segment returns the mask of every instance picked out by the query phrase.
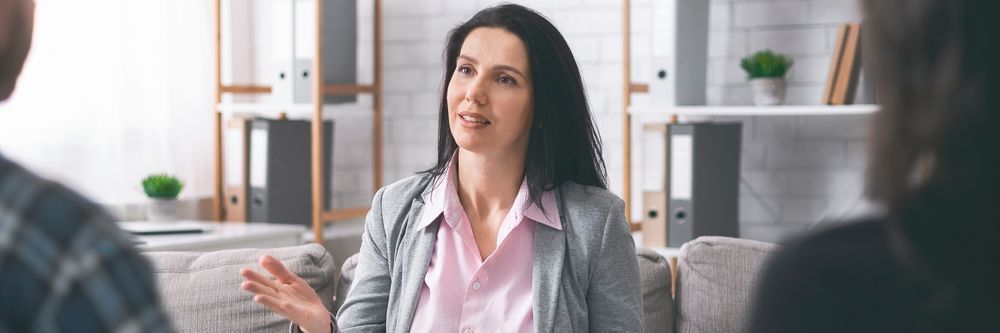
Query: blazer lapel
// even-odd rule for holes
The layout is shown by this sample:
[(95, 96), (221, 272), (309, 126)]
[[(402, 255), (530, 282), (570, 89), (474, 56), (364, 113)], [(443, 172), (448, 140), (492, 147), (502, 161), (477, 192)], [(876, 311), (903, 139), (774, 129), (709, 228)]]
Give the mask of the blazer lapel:
[[(563, 231), (541, 224), (536, 224), (534, 237), (533, 264), (533, 279), (532, 283), (534, 300), (533, 309), (535, 332), (551, 332), (553, 329), (555, 312), (559, 296), (565, 251), (565, 237)], [(562, 226), (564, 231), (569, 225), (570, 221), (566, 220), (559, 190), (556, 194), (558, 200)]]
[[(413, 236), (398, 249), (397, 260), (403, 260), (401, 274), (402, 278), (399, 307), (396, 318), (397, 326), (389, 331), (402, 332), (408, 332), (412, 323), (413, 318), (426, 273), (432, 256), (438, 228), (440, 222), (435, 222), (422, 229), (416, 230), (411, 229), (410, 232)], [(404, 225), (408, 228), (416, 228), (417, 221), (421, 215), (424, 203), (421, 199), (415, 198), (407, 217), (407, 221)]]

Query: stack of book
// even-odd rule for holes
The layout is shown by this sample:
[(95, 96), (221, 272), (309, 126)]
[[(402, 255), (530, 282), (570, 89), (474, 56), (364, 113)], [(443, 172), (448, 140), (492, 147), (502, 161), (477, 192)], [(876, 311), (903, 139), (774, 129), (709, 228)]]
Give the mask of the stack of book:
[(855, 23), (848, 23), (840, 25), (837, 35), (829, 73), (821, 103), (828, 105), (842, 105), (854, 103), (861, 74), (861, 24)]

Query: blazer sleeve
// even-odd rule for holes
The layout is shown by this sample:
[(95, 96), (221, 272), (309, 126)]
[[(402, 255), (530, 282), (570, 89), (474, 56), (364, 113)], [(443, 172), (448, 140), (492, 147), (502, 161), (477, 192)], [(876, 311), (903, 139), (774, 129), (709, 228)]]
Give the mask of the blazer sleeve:
[(592, 332), (641, 332), (643, 328), (643, 315), (639, 268), (635, 253), (636, 248), (624, 215), (624, 202), (616, 197), (610, 206), (599, 250), (590, 269), (590, 281), (587, 299), (589, 326)]
[(340, 332), (384, 332), (386, 328), (387, 311), (391, 279), (387, 251), (386, 230), (383, 223), (382, 206), (382, 199), (385, 188), (381, 188), (376, 194), (373, 200), (372, 207), (366, 218), (360, 251), (354, 280), (346, 298), (336, 317), (336, 325)]

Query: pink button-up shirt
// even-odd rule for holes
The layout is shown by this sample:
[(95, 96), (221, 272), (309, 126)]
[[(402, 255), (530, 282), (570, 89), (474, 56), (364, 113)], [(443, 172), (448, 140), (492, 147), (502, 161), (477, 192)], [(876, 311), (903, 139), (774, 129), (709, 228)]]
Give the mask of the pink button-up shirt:
[(496, 249), (486, 260), (482, 260), (467, 216), (460, 202), (455, 185), (454, 165), (450, 165), (442, 176), (445, 181), (439, 183), (425, 199), (425, 205), (417, 228), (424, 228), (439, 219), (443, 219), (439, 228), (433, 254), (424, 279), (411, 330), (417, 332), (533, 332), (532, 295), (533, 243), (535, 223), (562, 230), (554, 192), (544, 192), (541, 198), (545, 213), (530, 201), (527, 182), (523, 181), (513, 204), (498, 231)]

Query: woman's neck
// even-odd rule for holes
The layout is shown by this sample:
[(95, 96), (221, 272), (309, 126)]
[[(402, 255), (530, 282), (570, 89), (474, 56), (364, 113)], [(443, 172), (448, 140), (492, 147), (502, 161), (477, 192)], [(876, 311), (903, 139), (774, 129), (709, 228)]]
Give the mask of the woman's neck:
[(524, 178), (525, 154), (488, 155), (471, 152), (460, 148), (456, 159), (457, 165), (456, 189), (459, 197), (467, 213), (472, 218), (485, 216), (495, 211), (509, 209), (516, 197)]

